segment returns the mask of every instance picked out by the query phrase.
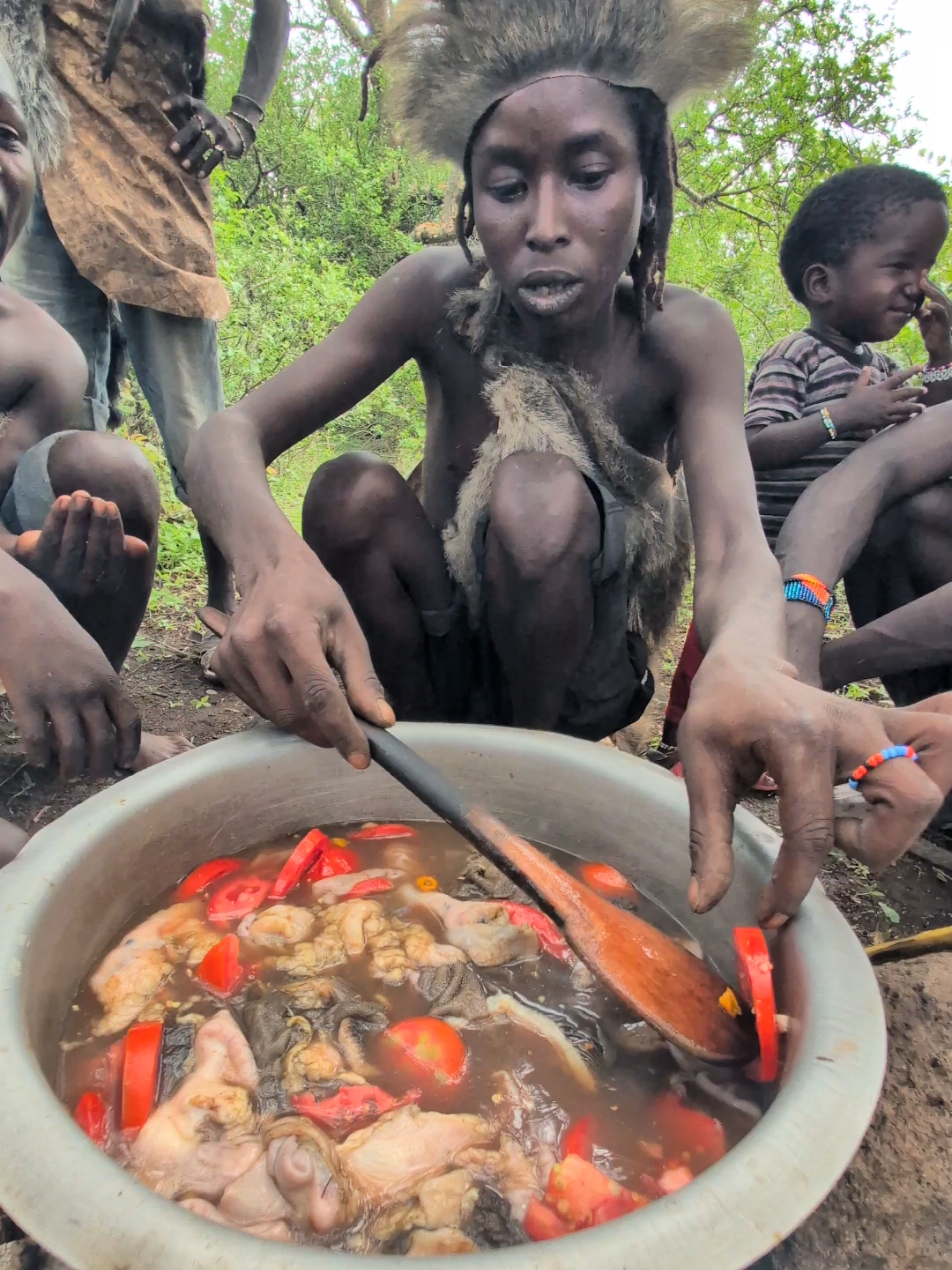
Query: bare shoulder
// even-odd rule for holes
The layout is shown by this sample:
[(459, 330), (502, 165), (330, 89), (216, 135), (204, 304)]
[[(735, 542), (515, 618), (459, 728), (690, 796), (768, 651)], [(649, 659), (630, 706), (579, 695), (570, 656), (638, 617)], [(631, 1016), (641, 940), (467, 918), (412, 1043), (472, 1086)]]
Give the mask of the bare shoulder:
[(665, 288), (663, 309), (654, 311), (650, 319), (652, 336), (680, 360), (684, 354), (703, 349), (716, 349), (723, 346), (724, 338), (737, 338), (731, 317), (723, 305), (709, 297), (684, 287), (671, 285)]
[(34, 398), (61, 422), (78, 409), (85, 391), (88, 374), (85, 358), (74, 339), (41, 308), (8, 288), (0, 286), (0, 409), (8, 410), (28, 398)]
[(448, 301), (457, 290), (477, 284), (478, 274), (459, 247), (427, 247), (406, 257), (381, 276), (362, 304), (371, 303), (378, 311), (382, 308), (391, 314), (398, 309), (404, 323), (409, 323), (420, 337), (437, 332), (445, 319)]

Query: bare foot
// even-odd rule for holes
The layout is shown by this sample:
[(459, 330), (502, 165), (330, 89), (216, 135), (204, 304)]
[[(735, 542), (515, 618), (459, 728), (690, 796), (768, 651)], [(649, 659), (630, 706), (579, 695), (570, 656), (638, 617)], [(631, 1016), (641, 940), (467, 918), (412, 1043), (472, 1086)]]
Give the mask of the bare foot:
[(0, 867), (13, 860), (28, 840), (28, 834), (22, 829), (8, 821), (0, 819)]
[(128, 770), (132, 772), (138, 772), (157, 764), (164, 760), (186, 752), (195, 747), (181, 734), (169, 735), (160, 735), (142, 732), (139, 751), (133, 763)]

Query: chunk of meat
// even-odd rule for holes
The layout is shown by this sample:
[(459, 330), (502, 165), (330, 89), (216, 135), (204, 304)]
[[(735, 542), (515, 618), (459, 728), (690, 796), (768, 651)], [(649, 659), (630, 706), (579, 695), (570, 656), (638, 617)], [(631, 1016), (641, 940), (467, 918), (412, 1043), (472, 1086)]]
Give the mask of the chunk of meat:
[[(246, 934), (252, 942), (267, 948), (283, 949), (305, 941), (314, 929), (315, 919), (310, 910), (289, 904), (277, 904), (257, 913), (249, 923)], [(239, 928), (239, 934), (246, 933)]]
[(290, 1094), (302, 1092), (308, 1083), (316, 1083), (340, 1079), (345, 1070), (346, 1065), (340, 1051), (325, 1035), (316, 1039), (295, 1045), (288, 1053), (285, 1065), (285, 1085)]
[(125, 1029), (138, 1017), (175, 965), (185, 960), (196, 965), (220, 937), (209, 930), (200, 919), (202, 901), (192, 900), (159, 911), (135, 928), (113, 949), (108, 953), (90, 979), (90, 985), (106, 1011), (104, 1017), (93, 1026), (94, 1035), (108, 1035)]
[(264, 992), (247, 1000), (242, 1010), (242, 1021), (257, 1067), (263, 1072), (273, 1070), (286, 1051), (290, 1043), (291, 1033), (288, 1023), (289, 999), (281, 992)]
[(257, 1072), (249, 1044), (228, 1011), (222, 1010), (200, 1028), (196, 1037), (194, 1067), (171, 1098), (154, 1110), (132, 1146), (130, 1159), (134, 1172), (147, 1186), (170, 1199), (184, 1193), (216, 1201), (227, 1186), (254, 1164), (263, 1151), (255, 1135), (255, 1119), (248, 1093), (257, 1086)]
[(395, 841), (391, 843), (383, 849), (382, 858), (387, 867), (402, 874), (419, 874), (421, 870), (419, 855), (417, 849), (406, 842)]
[(558, 1053), (563, 1065), (586, 1090), (594, 1091), (597, 1087), (597, 1082), (594, 1074), (581, 1056), (554, 1021), (539, 1012), (528, 1007), (507, 994), (500, 993), (487, 998), (487, 1006), (490, 1016), (501, 1022), (510, 1021), (534, 1033), (554, 1046)]
[(392, 985), (399, 985), (406, 981), (415, 969), (423, 967), (466, 963), (465, 954), (455, 947), (439, 943), (432, 934), (419, 924), (404, 922), (397, 918), (391, 918), (386, 929), (367, 941), (371, 956), (370, 974)]
[(323, 913), (325, 934), (335, 928), (339, 931), (346, 957), (356, 957), (362, 954), (369, 939), (383, 932), (389, 926), (378, 901), (359, 898), (335, 905)]
[(512, 1215), (517, 1221), (521, 1221), (532, 1197), (542, 1198), (552, 1165), (557, 1161), (554, 1153), (544, 1150), (538, 1152), (534, 1161), (530, 1159), (516, 1140), (505, 1134), (501, 1134), (499, 1148), (494, 1150), (475, 1148), (461, 1152), (456, 1161), (477, 1178), (492, 1185), (505, 1196), (511, 1207)]
[(354, 873), (337, 875), (320, 880), (312, 884), (312, 896), (317, 903), (325, 905), (333, 905), (335, 901), (348, 894), (360, 883), (367, 880), (379, 878), (393, 881), (403, 876), (399, 870), (388, 868), (374, 868)]
[(236, 1227), (234, 1223), (228, 1221), (215, 1205), (206, 1200), (194, 1196), (178, 1201), (181, 1207), (199, 1216), (223, 1226), (242, 1229), (246, 1233), (255, 1235), (262, 1238), (285, 1242), (290, 1241), (291, 1233), (287, 1223), (280, 1220), (257, 1223)]
[(479, 1193), (473, 1182), (472, 1176), (466, 1169), (455, 1169), (440, 1176), (429, 1178), (420, 1185), (418, 1192), (418, 1201), (423, 1217), (423, 1224), (430, 1229), (437, 1229), (441, 1227), (462, 1227), (471, 1215)]
[(429, 1003), (431, 1015), (444, 1018), (458, 1026), (485, 1021), (489, 1016), (484, 989), (476, 973), (467, 963), (424, 968), (411, 974), (411, 982)]
[(323, 971), (345, 964), (347, 957), (341, 932), (335, 925), (322, 931), (313, 941), (296, 944), (290, 953), (277, 957), (275, 963), (277, 971), (290, 976), (311, 979)]
[(423, 1257), (471, 1253), (478, 1251), (475, 1243), (459, 1229), (443, 1228), (435, 1230), (416, 1229), (411, 1233), (407, 1254), (408, 1257)]
[(368, 1203), (379, 1204), (414, 1193), (422, 1181), (445, 1170), (460, 1152), (488, 1141), (493, 1135), (493, 1129), (487, 1121), (477, 1115), (422, 1112), (414, 1105), (408, 1105), (383, 1117), (370, 1127), (351, 1134), (339, 1149), (341, 1166), (354, 1187)]
[(530, 927), (513, 925), (502, 904), (489, 901), (469, 901), (457, 900), (440, 892), (425, 893), (404, 888), (400, 895), (406, 902), (425, 907), (444, 923), (447, 940), (477, 965), (487, 967), (525, 960), (537, 956), (539, 947), (536, 933)]
[(354, 995), (353, 989), (341, 980), (331, 977), (322, 977), (294, 980), (282, 985), (282, 992), (292, 999), (296, 1008), (304, 1010), (320, 1010), (348, 999)]
[(359, 1212), (360, 1202), (343, 1171), (335, 1145), (319, 1128), (302, 1117), (281, 1119), (266, 1132), (268, 1166), (276, 1186), (291, 1206), (299, 1222), (320, 1234), (325, 1234), (350, 1223)]
[(219, 1213), (231, 1224), (240, 1227), (246, 1227), (263, 1223), (289, 1221), (293, 1215), (291, 1207), (276, 1186), (269, 1170), (269, 1163), (266, 1154), (262, 1153), (252, 1167), (225, 1188), (218, 1205)]

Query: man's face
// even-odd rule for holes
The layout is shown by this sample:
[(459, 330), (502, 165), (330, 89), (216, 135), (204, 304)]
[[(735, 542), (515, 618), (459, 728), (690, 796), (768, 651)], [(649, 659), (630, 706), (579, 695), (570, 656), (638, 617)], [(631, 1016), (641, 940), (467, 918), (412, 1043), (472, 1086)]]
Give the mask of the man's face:
[(933, 200), (923, 200), (883, 215), (872, 239), (859, 245), (844, 265), (827, 268), (830, 305), (827, 318), (833, 326), (857, 342), (879, 342), (894, 339), (922, 304), (922, 275), (933, 267), (949, 229), (948, 211), (943, 203)]
[(620, 93), (591, 77), (570, 75), (546, 79), (515, 92), (499, 104), (482, 129), (472, 152), (472, 174), (475, 224), (489, 267), (522, 318), (556, 333), (581, 329), (609, 302), (634, 250), (642, 214), (643, 184), (634, 130)]
[(5, 60), (0, 56), (0, 262), (5, 257), (23, 228), (30, 210), (35, 187), (35, 174), (18, 92), (11, 72)]

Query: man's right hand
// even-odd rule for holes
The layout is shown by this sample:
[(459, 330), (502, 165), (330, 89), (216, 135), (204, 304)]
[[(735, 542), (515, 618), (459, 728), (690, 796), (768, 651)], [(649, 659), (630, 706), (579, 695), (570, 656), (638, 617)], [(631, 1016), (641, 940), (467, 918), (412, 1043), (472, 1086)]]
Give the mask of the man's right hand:
[(70, 495), (62, 495), (54, 501), (41, 530), (24, 532), (17, 537), (13, 551), (14, 558), (47, 584), (62, 599), (84, 599), (95, 593), (114, 595), (122, 585), (127, 560), (148, 555), (149, 545), (138, 538), (125, 535), (121, 515), (116, 504), (93, 497), (83, 490)]
[(222, 639), (209, 668), (255, 711), (281, 728), (320, 746), (334, 746), (355, 768), (366, 768), (370, 761), (368, 744), (355, 715), (385, 728), (393, 725), (395, 719), (372, 665), (367, 642), (345, 595), (305, 544), (293, 545), (276, 566), (260, 574), (247, 589), (234, 616), (229, 618), (215, 609), (203, 608), (198, 617)]
[(862, 370), (849, 394), (844, 398), (830, 404), (829, 409), (830, 416), (839, 432), (851, 432), (878, 431), (894, 424), (903, 422), (923, 411), (925, 407), (921, 400), (922, 389), (907, 386), (907, 381), (923, 371), (923, 366), (915, 366), (894, 374), (876, 385), (870, 385), (871, 372), (868, 366)]
[(140, 747), (140, 719), (135, 705), (122, 689), (118, 676), (95, 641), (75, 621), (46, 585), (10, 561), (3, 569), (16, 571), (0, 581), (0, 676), (14, 712), (26, 761), (44, 768), (56, 757), (64, 780), (76, 779), (86, 771), (94, 780), (111, 776), (114, 766), (131, 767)]

